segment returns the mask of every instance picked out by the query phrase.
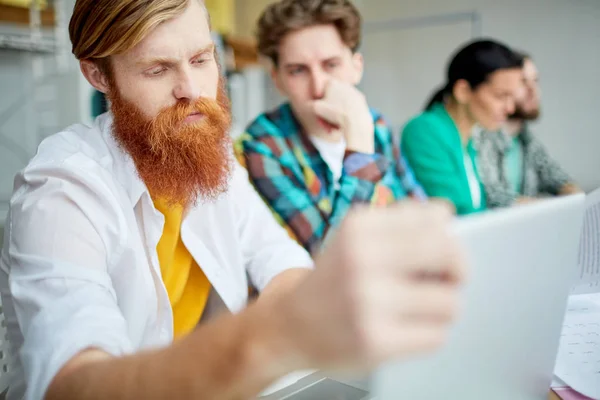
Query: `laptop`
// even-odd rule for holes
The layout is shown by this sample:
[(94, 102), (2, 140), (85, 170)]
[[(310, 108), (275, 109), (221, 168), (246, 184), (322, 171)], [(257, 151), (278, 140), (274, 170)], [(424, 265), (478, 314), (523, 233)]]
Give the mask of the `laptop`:
[(548, 398), (564, 315), (571, 286), (576, 277), (579, 242), (583, 224), (585, 195), (577, 195), (463, 219), (457, 224), (456, 231), (464, 244), (470, 261), (469, 281), (465, 286), (462, 312), (446, 344), (439, 352), (383, 367), (374, 375), (373, 386), (379, 400), (402, 399), (436, 400), (443, 399), (478, 400), (544, 400)]
[(585, 201), (585, 195), (576, 195), (458, 219), (454, 228), (466, 249), (470, 265), (469, 277), (464, 289), (462, 311), (444, 347), (436, 352), (386, 365), (374, 373), (371, 379), (348, 380), (317, 372), (304, 377), (261, 399), (312, 400), (328, 399), (345, 400), (386, 400), (409, 399), (430, 400), (449, 399), (472, 400), (547, 400), (567, 300), (571, 284), (575, 278), (580, 235), (582, 227)]

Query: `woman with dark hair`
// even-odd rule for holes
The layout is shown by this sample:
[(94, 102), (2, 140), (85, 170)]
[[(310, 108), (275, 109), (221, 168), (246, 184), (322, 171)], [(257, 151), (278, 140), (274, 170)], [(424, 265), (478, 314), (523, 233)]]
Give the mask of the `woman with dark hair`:
[(417, 179), (422, 185), (429, 196), (445, 198), (454, 203), (458, 214), (468, 214), (486, 209), (486, 202), (476, 163), (476, 145), (471, 139), (475, 130), (498, 131), (515, 110), (514, 96), (522, 89), (522, 68), (523, 60), (503, 44), (489, 40), (480, 40), (471, 43), (459, 50), (452, 59), (448, 68), (446, 84), (434, 94), (423, 113), (413, 119), (403, 128), (401, 149), (413, 169)]

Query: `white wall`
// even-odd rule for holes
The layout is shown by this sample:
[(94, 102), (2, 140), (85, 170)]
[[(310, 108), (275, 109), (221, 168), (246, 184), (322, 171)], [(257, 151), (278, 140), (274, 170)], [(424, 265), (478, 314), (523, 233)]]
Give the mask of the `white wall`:
[[(357, 2), (362, 11), (367, 28), (376, 21), (395, 19), (405, 21), (423, 17), (469, 12), (475, 12), (480, 15), (480, 30), (483, 35), (499, 39), (514, 47), (531, 53), (540, 70), (543, 95), (543, 118), (533, 127), (540, 139), (545, 143), (552, 153), (586, 190), (600, 186), (600, 133), (597, 116), (600, 105), (600, 0), (451, 0), (371, 0)], [(372, 88), (390, 86), (390, 83), (373, 75), (368, 75), (369, 68), (376, 70), (394, 68), (389, 65), (377, 65), (381, 59), (392, 60), (395, 65), (422, 63), (422, 68), (413, 69), (412, 75), (396, 76), (401, 85), (408, 89), (401, 94), (405, 100), (397, 102), (404, 108), (396, 113), (400, 115), (409, 115), (418, 112), (435, 87), (440, 85), (446, 64), (431, 65), (432, 56), (428, 47), (423, 47), (423, 59), (417, 59), (419, 53), (411, 52), (409, 61), (394, 45), (387, 49), (382, 49), (373, 54), (365, 47), (367, 78), (376, 83), (364, 88), (373, 106), (390, 109), (384, 97), (378, 105), (378, 97)], [(420, 43), (435, 47), (448, 46), (449, 37), (459, 37), (465, 30), (455, 26), (442, 32), (453, 32), (450, 36), (440, 32), (439, 28), (421, 31), (419, 35), (415, 35), (415, 29), (406, 30), (406, 38), (411, 36)], [(424, 90), (422, 85), (414, 82), (430, 81), (429, 90)], [(401, 38), (402, 34), (397, 32), (392, 34)]]

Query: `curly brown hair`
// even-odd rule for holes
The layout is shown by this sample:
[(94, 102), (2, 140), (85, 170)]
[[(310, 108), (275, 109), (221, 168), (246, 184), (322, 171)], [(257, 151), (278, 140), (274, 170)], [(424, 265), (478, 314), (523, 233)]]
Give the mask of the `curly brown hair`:
[(272, 60), (274, 64), (278, 65), (279, 46), (284, 36), (291, 32), (315, 25), (324, 25), (333, 24), (339, 33), (342, 41), (355, 53), (360, 45), (361, 29), (361, 17), (356, 7), (348, 0), (281, 0), (266, 8), (259, 20), (257, 35), (259, 52)]

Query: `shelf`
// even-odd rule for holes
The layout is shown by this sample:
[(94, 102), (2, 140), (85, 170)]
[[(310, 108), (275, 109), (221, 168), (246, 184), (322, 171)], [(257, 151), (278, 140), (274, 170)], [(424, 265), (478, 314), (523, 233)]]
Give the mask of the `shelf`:
[(255, 40), (233, 36), (225, 36), (225, 45), (233, 51), (234, 61), (234, 68), (239, 70), (251, 65), (259, 65), (259, 57), (257, 47)]
[[(29, 10), (28, 8), (12, 6), (0, 4), (0, 23), (9, 23), (29, 26), (30, 21)], [(56, 21), (54, 9), (48, 7), (47, 9), (40, 11), (41, 27), (53, 27)]]
[(0, 49), (4, 49), (26, 51), (40, 53), (54, 53), (56, 50), (56, 44), (53, 38), (43, 37), (34, 40), (30, 35), (4, 34), (0, 33)]
[(40, 53), (52, 53), (56, 51), (57, 46), (53, 35), (48, 35), (48, 28), (56, 28), (56, 17), (54, 8), (47, 7), (39, 12), (40, 24), (40, 28), (32, 27), (30, 22), (30, 9), (25, 7), (20, 7), (4, 4), (0, 4), (0, 49), (4, 49), (24, 51)]

